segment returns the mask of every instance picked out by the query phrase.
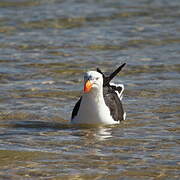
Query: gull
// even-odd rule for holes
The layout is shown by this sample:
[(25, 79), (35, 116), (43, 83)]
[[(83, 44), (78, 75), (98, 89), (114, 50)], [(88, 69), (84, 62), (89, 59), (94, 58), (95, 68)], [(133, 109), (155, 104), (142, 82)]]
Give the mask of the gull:
[(110, 82), (121, 70), (125, 65), (127, 63), (124, 63), (108, 76), (107, 76), (98, 68), (97, 67), (97, 71), (90, 71), (85, 73), (84, 78), (84, 89), (83, 94), (74, 106), (71, 117), (71, 123), (76, 124), (116, 124), (123, 120), (125, 120), (126, 114), (123, 109), (122, 102), (123, 93), (124, 89), (124, 85), (122, 84), (115, 84)]

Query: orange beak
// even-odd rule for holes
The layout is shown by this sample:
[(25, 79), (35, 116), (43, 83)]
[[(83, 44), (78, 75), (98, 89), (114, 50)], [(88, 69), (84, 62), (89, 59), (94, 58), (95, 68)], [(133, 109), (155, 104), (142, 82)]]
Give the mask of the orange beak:
[(84, 92), (87, 93), (91, 90), (92, 86), (92, 84), (89, 80), (85, 82), (87, 83), (84, 84)]

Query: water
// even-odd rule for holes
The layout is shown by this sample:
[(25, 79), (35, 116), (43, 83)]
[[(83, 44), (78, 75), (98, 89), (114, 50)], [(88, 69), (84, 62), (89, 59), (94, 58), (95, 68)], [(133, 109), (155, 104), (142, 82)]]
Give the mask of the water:
[[(135, 1), (131, 0), (113, 1), (108, 0), (102, 1), (81, 1), (39, 0), (35, 1), (29, 0), (2, 0), (0, 4), (0, 160), (0, 179), (114, 179), (180, 179), (179, 116), (180, 78), (179, 74), (180, 70), (180, 0), (147, 0)], [(119, 125), (115, 126), (83, 128), (74, 127), (68, 124), (72, 109), (81, 92), (83, 76), (83, 72), (99, 67), (104, 71), (111, 71), (124, 62), (128, 64), (114, 81), (125, 84), (125, 90), (123, 102), (127, 115), (127, 120)]]

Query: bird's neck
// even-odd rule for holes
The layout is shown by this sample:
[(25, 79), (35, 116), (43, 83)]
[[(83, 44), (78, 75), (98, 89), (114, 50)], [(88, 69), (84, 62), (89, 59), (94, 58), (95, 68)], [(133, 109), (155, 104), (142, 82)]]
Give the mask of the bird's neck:
[(89, 100), (93, 102), (94, 100), (95, 103), (104, 102), (103, 93), (103, 89), (97, 89), (99, 90), (94, 90), (90, 92), (83, 95), (83, 98)]

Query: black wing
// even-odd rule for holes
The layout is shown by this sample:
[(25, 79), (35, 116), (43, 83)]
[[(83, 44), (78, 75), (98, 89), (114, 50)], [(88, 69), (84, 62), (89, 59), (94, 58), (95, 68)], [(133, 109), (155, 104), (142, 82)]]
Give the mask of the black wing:
[(115, 92), (118, 91), (120, 95), (122, 90), (123, 90), (121, 86), (110, 85), (110, 81), (117, 75), (126, 64), (127, 63), (124, 63), (120, 66), (113, 72), (108, 76), (104, 76), (106, 75), (98, 68), (97, 67), (97, 72), (101, 73), (103, 77), (103, 94), (105, 102), (108, 107), (110, 111), (111, 116), (112, 116), (115, 121), (119, 121), (124, 120), (124, 112), (123, 108), (122, 103), (117, 93)]
[(110, 86), (110, 84), (109, 84), (112, 79), (117, 75), (126, 64), (127, 63), (124, 63), (120, 66), (113, 72), (108, 76), (104, 76), (106, 75), (98, 68), (97, 67), (97, 72), (101, 73), (103, 77), (103, 87)]
[(119, 97), (115, 91), (119, 91), (118, 92), (122, 90), (122, 88), (120, 87), (112, 86), (108, 86), (110, 87), (105, 87), (103, 88), (104, 92), (103, 92), (105, 103), (108, 107), (110, 111), (111, 116), (112, 116), (115, 121), (120, 121), (124, 120), (124, 112), (122, 104), (119, 98)]
[(78, 111), (81, 103), (82, 97), (80, 97), (80, 98), (75, 105), (73, 111), (72, 110), (71, 121), (78, 113)]

